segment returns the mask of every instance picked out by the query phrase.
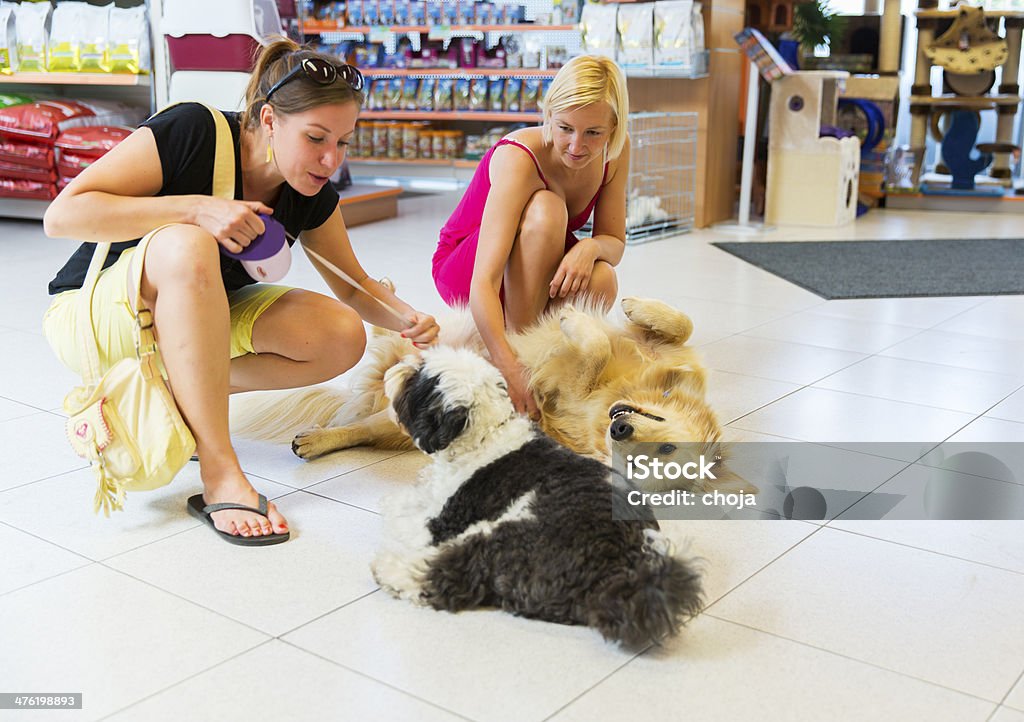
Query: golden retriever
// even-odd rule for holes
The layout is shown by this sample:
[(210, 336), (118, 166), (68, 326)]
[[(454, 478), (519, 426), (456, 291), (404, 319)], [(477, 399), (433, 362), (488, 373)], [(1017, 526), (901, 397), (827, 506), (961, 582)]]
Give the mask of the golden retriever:
[[(720, 425), (705, 399), (705, 372), (694, 350), (685, 344), (694, 326), (687, 315), (656, 299), (625, 298), (621, 304), (628, 322), (618, 325), (588, 301), (546, 313), (534, 326), (508, 336), (513, 349), (531, 373), (531, 385), (541, 408), (540, 426), (547, 435), (577, 452), (610, 463), (614, 454), (622, 459), (638, 443), (689, 444), (699, 453), (720, 459)], [(292, 441), (293, 452), (305, 460), (350, 447), (413, 448), (411, 441), (387, 416), (388, 401), (384, 389), (384, 374), (416, 349), (396, 333), (377, 329), (370, 341), (368, 361), (356, 370), (349, 393), (325, 387), (232, 403), (232, 425), (235, 432), (264, 439), (281, 438), (283, 432), (307, 426)], [(487, 353), (467, 309), (442, 322), (441, 344)], [(707, 490), (736, 488), (737, 479), (720, 477), (717, 482), (703, 482)]]

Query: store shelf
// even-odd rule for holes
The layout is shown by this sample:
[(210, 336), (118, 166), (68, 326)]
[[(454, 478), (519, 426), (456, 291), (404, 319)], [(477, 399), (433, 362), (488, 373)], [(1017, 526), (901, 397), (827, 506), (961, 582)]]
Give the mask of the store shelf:
[(688, 69), (668, 66), (655, 66), (637, 67), (623, 67), (623, 72), (627, 77), (638, 78), (663, 78), (696, 79), (705, 78), (709, 76), (705, 70)]
[(42, 200), (25, 199), (0, 197), (0, 217), (5, 218), (14, 218), (34, 220), (42, 220), (50, 201)]
[(957, 95), (929, 96), (911, 95), (910, 100), (910, 105), (928, 105), (940, 107), (950, 107), (980, 109), (991, 108), (995, 106), (1017, 106), (1021, 101), (1021, 96), (1015, 95), (955, 96)]
[(557, 69), (517, 68), (372, 68), (360, 70), (365, 77), (464, 77), (468, 78), (481, 77), (553, 77), (557, 73)]
[(150, 86), (150, 76), (121, 73), (88, 73), (66, 72), (17, 72), (10, 75), (0, 75), (0, 84), (57, 85), (127, 86)]
[[(933, 10), (919, 10), (914, 13), (915, 17), (926, 18), (953, 19), (959, 15), (959, 10), (955, 9), (947, 10)], [(1024, 18), (1024, 12), (1018, 11), (992, 10), (986, 9), (984, 13), (986, 18)]]
[(417, 167), (440, 167), (463, 168), (476, 168), (480, 161), (468, 159), (386, 159), (359, 157), (349, 157), (349, 164), (355, 163), (369, 165), (398, 167), (402, 166)]
[(364, 111), (360, 113), (360, 119), (413, 120), (445, 120), (511, 122), (538, 122), (542, 120), (542, 113), (508, 112), (439, 111)]
[(501, 32), (506, 33), (529, 32), (549, 32), (570, 31), (578, 29), (578, 25), (540, 25), (528, 23), (505, 25), (449, 25), (399, 26), (347, 26), (341, 23), (326, 21), (306, 21), (299, 26), (302, 34), (340, 33), (349, 33), (368, 34), (372, 32), (387, 32), (400, 34), (415, 33), (446, 32), (454, 33), (465, 32)]

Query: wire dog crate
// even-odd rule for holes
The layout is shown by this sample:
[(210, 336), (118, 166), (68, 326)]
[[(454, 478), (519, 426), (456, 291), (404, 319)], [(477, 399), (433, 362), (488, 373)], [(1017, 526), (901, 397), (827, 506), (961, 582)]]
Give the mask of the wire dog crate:
[(629, 129), (631, 144), (630, 171), (628, 181), (626, 242), (630, 244), (640, 243), (691, 230), (694, 224), (697, 141), (697, 114), (688, 112), (646, 112), (629, 114)]

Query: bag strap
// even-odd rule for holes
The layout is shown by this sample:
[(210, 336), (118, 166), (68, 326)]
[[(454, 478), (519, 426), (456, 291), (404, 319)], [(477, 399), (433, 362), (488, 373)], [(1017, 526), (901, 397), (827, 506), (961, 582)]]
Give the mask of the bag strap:
[[(97, 281), (112, 244), (107, 243), (97, 243), (79, 296), (78, 331), (81, 347), (85, 351), (83, 380), (87, 386), (94, 387), (100, 380), (100, 363), (92, 316), (92, 301)], [(151, 378), (160, 373), (155, 362), (156, 346), (152, 313), (142, 302), (141, 285), (145, 256), (152, 234), (145, 235), (136, 248), (129, 279), (129, 288), (134, 288), (136, 293), (132, 306), (136, 322), (136, 344), (137, 354), (142, 364), (142, 372), (146, 378)], [(233, 200), (235, 187), (235, 161), (234, 144), (226, 117), (219, 110), (204, 104), (213, 117), (216, 137), (212, 185), (213, 196)]]

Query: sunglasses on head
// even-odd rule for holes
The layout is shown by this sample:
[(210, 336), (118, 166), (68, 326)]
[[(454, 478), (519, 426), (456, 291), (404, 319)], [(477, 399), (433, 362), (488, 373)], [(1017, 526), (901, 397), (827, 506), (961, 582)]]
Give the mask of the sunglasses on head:
[(309, 79), (321, 86), (327, 86), (333, 84), (339, 77), (343, 80), (355, 91), (361, 91), (364, 85), (364, 79), (359, 70), (353, 66), (346, 64), (335, 64), (321, 58), (314, 57), (303, 60), (270, 88), (265, 97), (265, 102), (269, 102), (272, 95), (285, 84), (302, 74)]

